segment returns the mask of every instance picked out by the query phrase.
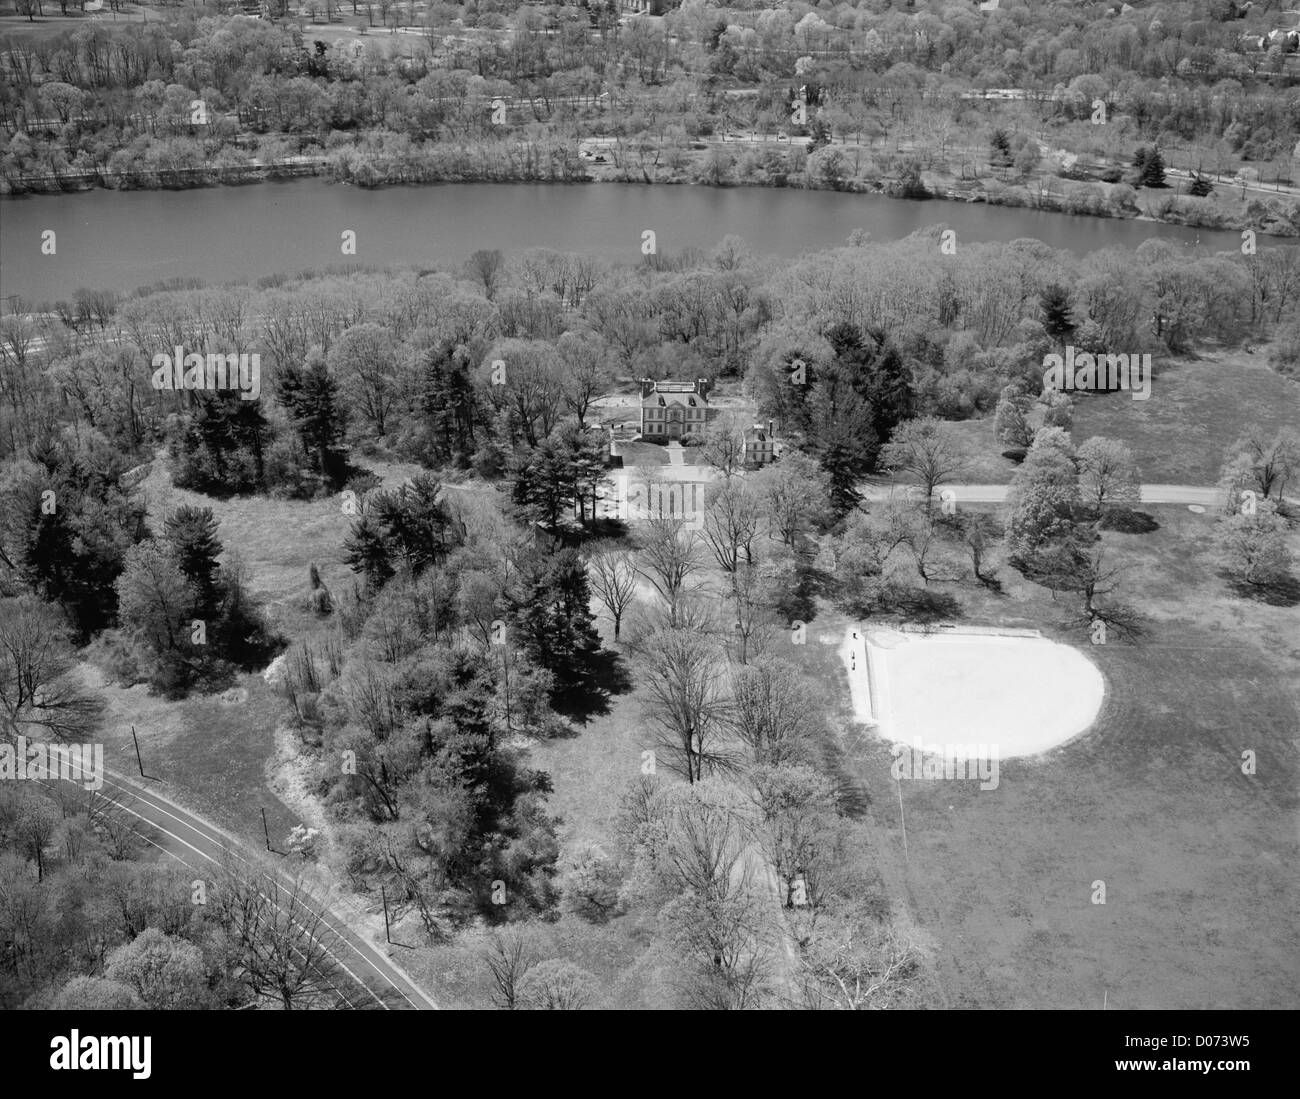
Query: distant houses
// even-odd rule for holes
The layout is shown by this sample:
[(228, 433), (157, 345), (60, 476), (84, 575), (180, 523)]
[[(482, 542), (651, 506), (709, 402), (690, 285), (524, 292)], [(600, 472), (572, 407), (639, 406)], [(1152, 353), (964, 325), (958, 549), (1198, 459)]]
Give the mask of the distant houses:
[(687, 435), (702, 435), (706, 425), (713, 417), (713, 411), (709, 406), (708, 394), (711, 387), (710, 379), (700, 378), (692, 382), (656, 381), (642, 380), (641, 410), (641, 438), (646, 441), (663, 442), (678, 440)]

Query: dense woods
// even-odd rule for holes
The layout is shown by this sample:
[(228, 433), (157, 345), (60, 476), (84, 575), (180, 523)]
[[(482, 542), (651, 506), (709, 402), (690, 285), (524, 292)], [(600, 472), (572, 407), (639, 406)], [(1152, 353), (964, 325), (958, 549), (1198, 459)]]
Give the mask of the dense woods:
[[(1255, 194), (1237, 210), (1210, 198), (1215, 183), (1239, 171), (1273, 185), (1293, 178), (1300, 125), (1295, 43), (1287, 36), (1261, 50), (1249, 34), (1287, 18), (1264, 3), (1240, 11), (1231, 1), (1151, 6), (1108, 15), (1103, 4), (1039, 5), (1009, 1), (996, 13), (954, 3), (802, 5), (756, 11), (689, 0), (660, 19), (623, 18), (603, 5), (364, 5), (372, 18), (416, 33), (323, 40), (291, 12), (264, 21), (181, 7), (164, 9), (172, 22), (135, 27), (100, 23), (33, 38), (16, 32), (1, 43), (0, 176), (14, 190), (85, 186), (184, 186), (305, 170), (364, 185), (415, 181), (612, 179), (868, 189), (923, 196), (923, 171), (943, 194), (1127, 217), (1139, 210), (1167, 220), (1207, 226), (1248, 224), (1285, 234), (1298, 232), (1294, 200)], [(1162, 184), (1130, 162), (1147, 145), (1189, 175), (1186, 187), (1139, 204), (1133, 187)]]

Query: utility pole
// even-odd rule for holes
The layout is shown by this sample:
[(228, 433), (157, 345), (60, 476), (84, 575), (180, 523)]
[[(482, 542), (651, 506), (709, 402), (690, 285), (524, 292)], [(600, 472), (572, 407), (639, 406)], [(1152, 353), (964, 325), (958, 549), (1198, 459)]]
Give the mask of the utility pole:
[(133, 725), (131, 728), (139, 772), (142, 778), (148, 777), (144, 773), (138, 740), (135, 727)]
[(383, 905), (385, 928), (385, 935), (386, 943), (392, 945), (388, 910), (386, 900), (386, 892), (385, 888), (381, 883), (381, 898)]
[(269, 852), (273, 850), (271, 843), (265, 810), (263, 807), (261, 813), (264, 829), (266, 847)]

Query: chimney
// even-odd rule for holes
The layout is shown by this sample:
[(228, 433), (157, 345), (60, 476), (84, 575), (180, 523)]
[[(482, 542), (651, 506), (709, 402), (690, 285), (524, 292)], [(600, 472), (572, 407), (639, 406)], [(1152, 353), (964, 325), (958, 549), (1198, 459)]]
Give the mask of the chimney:
[(640, 380), (641, 388), (641, 395), (642, 399), (650, 396), (655, 391), (655, 384), (650, 378), (643, 378)]
[(769, 418), (767, 426), (769, 438), (774, 437), (774, 420)]

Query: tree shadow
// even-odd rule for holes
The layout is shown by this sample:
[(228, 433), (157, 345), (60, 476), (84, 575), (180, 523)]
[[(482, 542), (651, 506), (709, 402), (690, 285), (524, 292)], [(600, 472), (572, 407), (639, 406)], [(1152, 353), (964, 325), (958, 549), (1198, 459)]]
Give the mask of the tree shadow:
[(1266, 583), (1252, 584), (1231, 577), (1227, 577), (1229, 587), (1241, 598), (1254, 602), (1280, 607), (1289, 607), (1300, 605), (1300, 580), (1290, 574)]
[[(626, 693), (632, 689), (631, 677), (620, 653), (603, 648), (588, 661), (588, 673), (582, 682), (557, 690), (551, 700), (552, 708), (575, 726), (586, 725), (593, 717), (607, 715), (611, 710), (610, 702), (613, 697)], [(570, 735), (578, 735), (576, 727)]]
[(1125, 507), (1108, 508), (1100, 517), (1099, 526), (1101, 530), (1113, 531), (1122, 533), (1139, 534), (1149, 533), (1159, 529), (1160, 524), (1151, 514)]

